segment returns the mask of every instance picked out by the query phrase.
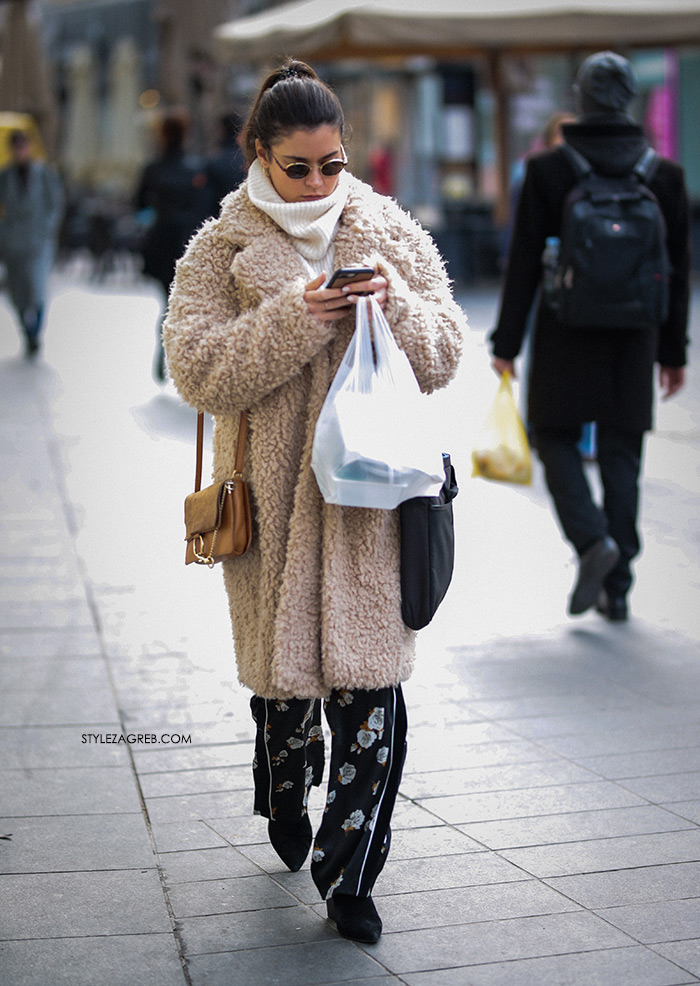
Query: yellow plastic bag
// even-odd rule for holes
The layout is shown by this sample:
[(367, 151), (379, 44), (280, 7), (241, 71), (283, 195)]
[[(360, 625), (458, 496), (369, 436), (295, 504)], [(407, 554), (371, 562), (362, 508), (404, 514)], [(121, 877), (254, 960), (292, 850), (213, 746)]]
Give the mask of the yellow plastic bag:
[(473, 475), (493, 480), (530, 485), (532, 473), (530, 448), (524, 427), (513, 397), (509, 372), (503, 372), (496, 397), (485, 422), (479, 448), (475, 449), (472, 454), (473, 464)]

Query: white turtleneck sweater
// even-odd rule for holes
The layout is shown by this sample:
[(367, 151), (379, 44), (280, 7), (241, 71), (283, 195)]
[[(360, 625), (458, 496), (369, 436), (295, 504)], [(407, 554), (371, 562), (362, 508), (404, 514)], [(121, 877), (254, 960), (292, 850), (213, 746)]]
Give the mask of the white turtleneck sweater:
[(247, 192), (252, 203), (272, 218), (293, 240), (293, 244), (313, 277), (325, 271), (329, 276), (333, 269), (334, 238), (339, 218), (346, 203), (349, 190), (349, 179), (345, 170), (340, 173), (336, 187), (330, 195), (318, 200), (291, 203), (283, 200), (263, 171), (260, 161), (256, 160), (250, 165), (247, 181)]

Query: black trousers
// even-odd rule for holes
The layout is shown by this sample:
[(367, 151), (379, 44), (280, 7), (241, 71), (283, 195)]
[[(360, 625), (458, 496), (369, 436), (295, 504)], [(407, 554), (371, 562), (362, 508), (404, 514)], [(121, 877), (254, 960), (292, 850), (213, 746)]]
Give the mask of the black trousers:
[[(323, 900), (336, 892), (367, 897), (386, 861), (390, 842), (390, 822), (405, 760), (407, 719), (401, 686), (373, 690), (335, 691), (322, 703), (332, 736), (327, 799), (324, 815), (313, 845), (311, 874)], [(269, 700), (253, 695), (250, 707), (257, 727), (253, 769), (255, 791), (254, 812), (280, 823), (296, 822), (306, 814), (310, 788), (321, 784), (324, 766), (324, 748), (320, 699)]]
[(637, 523), (639, 500), (639, 481), (644, 433), (623, 431), (600, 423), (597, 430), (597, 460), (603, 491), (603, 504), (598, 506), (594, 501), (577, 444), (580, 438), (580, 429), (538, 429), (534, 437), (538, 455), (544, 466), (547, 485), (564, 534), (580, 556), (596, 541), (609, 534), (620, 548), (620, 558), (603, 585), (610, 595), (626, 595), (632, 583), (631, 563), (641, 549)]

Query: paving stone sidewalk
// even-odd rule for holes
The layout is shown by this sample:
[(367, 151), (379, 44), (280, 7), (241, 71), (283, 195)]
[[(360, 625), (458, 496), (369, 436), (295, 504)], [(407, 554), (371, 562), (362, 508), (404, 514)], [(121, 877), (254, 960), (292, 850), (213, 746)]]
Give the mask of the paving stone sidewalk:
[[(252, 734), (247, 693), (236, 684), (220, 573), (184, 570), (180, 537), (181, 501), (191, 481), (193, 417), (168, 390), (154, 396), (148, 372), (155, 300), (143, 287), (91, 288), (67, 279), (55, 287), (45, 360), (31, 366), (15, 355), (9, 313), (0, 307), (0, 980), (3, 986), (390, 986), (683, 986), (700, 982), (700, 700), (699, 551), (700, 402), (695, 390), (663, 415), (647, 456), (643, 557), (629, 625), (609, 625), (594, 613), (569, 621), (563, 610), (574, 571), (553, 522), (538, 473), (532, 490), (504, 489), (467, 477), (469, 434), (453, 423), (449, 439), (462, 465), (456, 580), (438, 620), (420, 635), (416, 673), (406, 687), (410, 729), (408, 761), (395, 816), (392, 852), (375, 892), (385, 931), (376, 947), (345, 942), (328, 923), (307, 871), (288, 873), (267, 843), (265, 822), (251, 815)], [(489, 293), (464, 299), (474, 327), (463, 392), (482, 405), (493, 383), (478, 367), (494, 299)], [(312, 815), (317, 822), (324, 797), (315, 791)]]

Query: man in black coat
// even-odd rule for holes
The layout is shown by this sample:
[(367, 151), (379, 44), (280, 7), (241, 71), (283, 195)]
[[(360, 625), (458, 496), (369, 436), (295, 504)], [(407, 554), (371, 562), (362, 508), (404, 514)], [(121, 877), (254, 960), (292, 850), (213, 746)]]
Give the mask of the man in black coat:
[[(203, 163), (185, 151), (185, 142), (189, 125), (189, 118), (174, 109), (165, 116), (160, 125), (160, 154), (146, 165), (141, 174), (135, 199), (135, 206), (138, 211), (152, 210), (154, 218), (144, 237), (141, 249), (144, 275), (155, 279), (162, 287), (163, 302), (167, 303), (170, 286), (174, 277), (176, 263), (183, 254), (191, 236), (210, 214), (207, 190), (207, 178)], [(166, 379), (165, 360), (159, 323), (157, 330), (154, 376), (162, 383)]]
[(217, 152), (210, 157), (206, 166), (207, 190), (209, 197), (209, 211), (211, 215), (218, 215), (221, 200), (230, 192), (237, 188), (246, 176), (246, 164), (244, 154), (239, 142), (239, 136), (243, 122), (236, 112), (232, 111), (219, 118), (219, 146)]
[[(639, 475), (644, 433), (653, 427), (654, 363), (659, 362), (659, 382), (665, 398), (683, 387), (686, 358), (689, 282), (689, 209), (682, 167), (661, 157), (649, 183), (665, 218), (667, 247), (672, 268), (669, 313), (664, 324), (649, 329), (575, 328), (561, 324), (553, 310), (540, 297), (533, 339), (528, 394), (528, 417), (535, 447), (544, 466), (546, 481), (564, 534), (579, 555), (578, 575), (569, 602), (572, 616), (595, 606), (611, 620), (627, 619), (627, 594), (633, 581), (630, 564), (641, 548), (637, 528)], [(497, 326), (492, 334), (493, 364), (497, 372), (511, 371), (522, 344), (528, 314), (543, 277), (541, 259), (547, 237), (560, 237), (565, 198), (576, 182), (574, 167), (563, 147), (534, 156), (528, 164), (515, 223)], [(580, 68), (575, 85), (579, 107), (578, 122), (563, 126), (564, 141), (586, 158), (596, 173), (608, 176), (628, 176), (648, 145), (642, 130), (625, 111), (638, 89), (629, 61), (613, 53), (603, 52), (590, 56)], [(584, 423), (597, 422), (598, 449), (597, 458), (604, 495), (602, 508), (594, 503), (577, 446)]]

